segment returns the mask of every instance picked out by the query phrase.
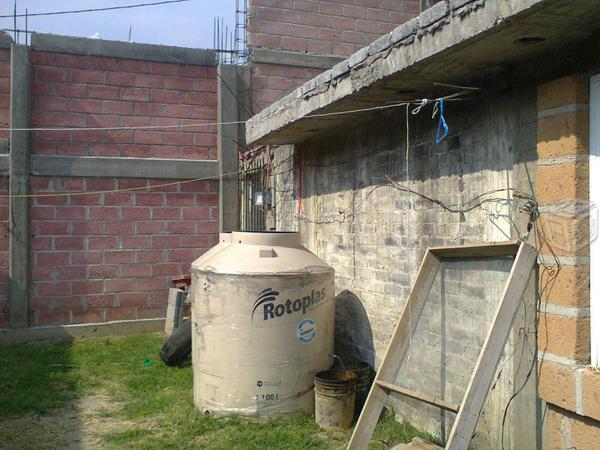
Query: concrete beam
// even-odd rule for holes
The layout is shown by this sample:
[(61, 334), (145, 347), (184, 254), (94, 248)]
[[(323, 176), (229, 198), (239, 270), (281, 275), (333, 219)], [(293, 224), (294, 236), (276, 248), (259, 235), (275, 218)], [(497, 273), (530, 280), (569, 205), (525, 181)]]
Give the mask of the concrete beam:
[(102, 157), (86, 157), (31, 155), (31, 174), (38, 176), (95, 177), (151, 178), (177, 179), (218, 178), (218, 162), (213, 160), (164, 159), (152, 158)]
[(157, 318), (155, 319), (144, 319), (82, 324), (56, 326), (36, 327), (16, 329), (0, 329), (0, 346), (40, 341), (71, 341), (76, 339), (96, 337), (113, 336), (124, 336), (133, 334), (162, 332), (164, 328), (165, 318)]
[[(508, 2), (493, 0), (455, 0), (437, 4), (414, 19), (407, 22), (303, 85), (250, 119), (247, 124), (247, 144), (295, 144), (308, 140), (336, 127), (349, 126), (365, 114), (314, 116), (322, 114), (384, 105), (409, 98), (432, 98), (457, 91), (441, 87), (439, 83), (457, 84), (482, 83), (481, 78), (535, 59), (544, 54), (554, 54), (556, 49), (586, 41), (594, 42), (600, 11), (593, 2), (586, 0), (555, 1), (551, 0), (516, 0)], [(522, 38), (540, 38), (531, 42)]]
[(293, 66), (308, 68), (325, 69), (329, 69), (345, 59), (342, 57), (323, 55), (318, 55), (278, 50), (256, 48), (251, 50), (250, 55), (252, 62), (257, 63)]
[(29, 193), (30, 185), (29, 181), (30, 167), (30, 132), (14, 130), (16, 128), (25, 128), (29, 127), (30, 72), (31, 64), (29, 47), (22, 45), (12, 44), (11, 50), (10, 126), (11, 130), (10, 135), (9, 172), (9, 192), (11, 196), (9, 204), (9, 271), (8, 294), (8, 323), (11, 328), (27, 327), (28, 323), (29, 312), (30, 244), (29, 197), (12, 197)]
[(99, 56), (139, 60), (182, 64), (203, 65), (216, 65), (216, 52), (211, 50), (150, 44), (133, 43), (109, 40), (84, 38), (41, 33), (33, 33), (31, 37), (31, 48), (35, 50), (82, 55)]
[(0, 176), (8, 176), (10, 167), (9, 164), (10, 155), (8, 154), (0, 154)]
[(243, 143), (245, 139), (245, 130), (243, 124), (221, 125), (222, 123), (244, 121), (249, 117), (250, 105), (250, 73), (247, 67), (228, 65), (219, 65), (217, 70), (218, 76), (218, 151), (220, 182), (219, 199), (220, 231), (227, 231), (238, 230), (240, 226), (239, 178), (237, 173), (239, 169), (238, 148), (237, 142)]

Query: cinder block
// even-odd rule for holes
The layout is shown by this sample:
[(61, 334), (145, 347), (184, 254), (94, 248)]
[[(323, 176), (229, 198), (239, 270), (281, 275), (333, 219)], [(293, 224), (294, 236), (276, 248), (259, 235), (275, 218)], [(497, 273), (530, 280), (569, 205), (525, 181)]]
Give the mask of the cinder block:
[(182, 307), (185, 300), (185, 293), (183, 290), (175, 288), (169, 288), (166, 317), (165, 328), (165, 333), (168, 335), (172, 334), (173, 330), (179, 327), (182, 311)]
[(555, 165), (539, 165), (537, 169), (536, 180), (536, 197), (539, 205), (550, 205), (562, 202), (570, 202), (585, 201), (589, 199), (588, 182), (589, 184), (589, 164), (586, 162), (575, 162)]
[(574, 367), (570, 367), (551, 362), (546, 360), (540, 363), (538, 367), (538, 392), (541, 398), (550, 403), (572, 411), (576, 411), (576, 393)]
[[(582, 392), (583, 414), (588, 417), (592, 418), (596, 420), (600, 420), (600, 371), (594, 369), (588, 366), (585, 370), (582, 370)], [(600, 423), (596, 425), (600, 428)]]
[(538, 111), (554, 108), (565, 105), (580, 103), (588, 103), (589, 99), (589, 78), (582, 74), (575, 74), (551, 81), (541, 85), (538, 88)]
[(553, 252), (559, 256), (585, 256), (589, 255), (590, 241), (589, 216), (587, 212), (583, 211), (575, 214), (547, 213), (543, 213), (538, 219), (544, 230), (544, 241), (539, 248), (540, 254), (550, 254)]
[(588, 362), (590, 358), (590, 322), (589, 318), (582, 318), (570, 317), (541, 313), (538, 332), (538, 347), (546, 352), (559, 356), (563, 356), (577, 361)]
[(547, 441), (551, 450), (577, 449), (596, 449), (598, 441), (600, 443), (600, 422), (588, 417), (581, 416), (557, 407), (550, 405), (548, 412), (548, 431), (549, 435)]
[(537, 146), (538, 156), (541, 159), (554, 158), (571, 155), (584, 155), (588, 153), (589, 141), (589, 114), (586, 110), (581, 112), (572, 112), (544, 118), (538, 120), (538, 142)]
[(600, 443), (600, 422), (586, 417), (574, 416), (570, 421), (571, 436), (572, 448), (581, 449), (594, 449), (598, 447), (598, 443)]
[(545, 290), (549, 303), (569, 307), (579, 307), (584, 308), (589, 307), (590, 299), (589, 282), (590, 284), (590, 275), (589, 266), (562, 266), (555, 277), (545, 270), (540, 269), (540, 287), (543, 288), (549, 281), (553, 281)]

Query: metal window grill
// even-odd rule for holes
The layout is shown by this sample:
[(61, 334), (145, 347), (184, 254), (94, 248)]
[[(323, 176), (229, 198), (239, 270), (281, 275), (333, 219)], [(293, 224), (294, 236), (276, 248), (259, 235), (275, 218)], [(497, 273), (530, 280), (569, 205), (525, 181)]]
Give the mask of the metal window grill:
[(261, 193), (265, 191), (266, 187), (266, 164), (264, 158), (260, 157), (249, 163), (241, 163), (242, 167), (239, 176), (240, 200), (240, 229), (243, 231), (263, 231), (267, 228), (265, 220), (266, 216), (264, 206), (255, 206), (255, 200), (257, 193)]

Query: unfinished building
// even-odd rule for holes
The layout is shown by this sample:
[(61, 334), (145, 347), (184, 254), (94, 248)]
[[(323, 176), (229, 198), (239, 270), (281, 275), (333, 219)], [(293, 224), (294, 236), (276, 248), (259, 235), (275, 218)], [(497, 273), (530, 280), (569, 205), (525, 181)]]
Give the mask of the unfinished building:
[[(536, 448), (544, 441), (546, 448), (595, 448), (598, 441), (597, 337), (593, 331), (595, 286), (589, 291), (595, 245), (595, 193), (588, 177), (597, 149), (598, 59), (590, 49), (597, 38), (598, 7), (585, 1), (443, 1), (342, 61), (252, 118), (247, 125), (247, 143), (274, 145), (274, 207), (278, 229), (301, 230), (306, 246), (336, 269), (337, 311), (336, 330), (339, 353), (371, 359), (377, 365), (427, 246), (526, 238), (539, 249), (539, 279), (531, 279), (495, 382), (479, 422), (473, 445), (482, 448)], [(477, 346), (506, 267), (499, 263), (482, 266), (445, 268), (435, 306), (429, 312), (430, 333), (415, 337), (412, 364), (400, 376), (402, 382), (424, 384), (438, 397), (452, 399), (460, 394), (466, 367), (473, 363), (471, 349)], [(397, 415), (443, 435), (448, 430), (448, 414), (417, 409), (411, 401), (395, 400)]]

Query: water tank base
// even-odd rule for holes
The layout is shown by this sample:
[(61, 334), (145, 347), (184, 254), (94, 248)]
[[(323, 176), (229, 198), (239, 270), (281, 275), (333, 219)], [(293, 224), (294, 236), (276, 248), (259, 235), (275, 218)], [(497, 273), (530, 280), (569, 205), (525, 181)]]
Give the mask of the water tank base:
[(215, 417), (223, 417), (238, 416), (250, 421), (262, 423), (277, 420), (287, 421), (299, 417), (314, 414), (314, 390), (312, 387), (309, 392), (299, 397), (293, 398), (294, 406), (294, 410), (290, 412), (289, 404), (281, 405), (278, 407), (269, 406), (271, 407), (260, 406), (245, 408), (227, 408), (216, 405), (210, 405), (205, 402), (201, 405), (197, 406), (200, 411), (207, 415)]

